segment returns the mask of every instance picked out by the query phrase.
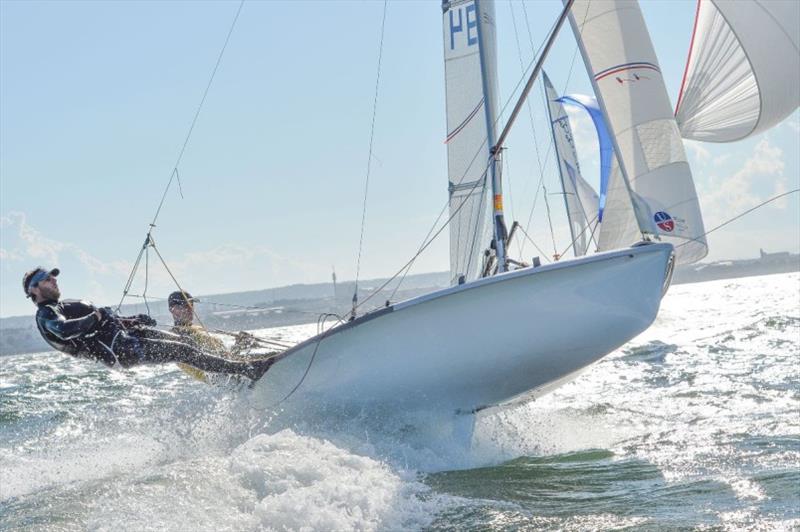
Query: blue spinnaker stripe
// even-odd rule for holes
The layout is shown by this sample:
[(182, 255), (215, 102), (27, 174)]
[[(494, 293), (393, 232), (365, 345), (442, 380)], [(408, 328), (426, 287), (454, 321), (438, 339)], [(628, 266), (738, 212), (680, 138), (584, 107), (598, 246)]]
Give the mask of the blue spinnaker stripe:
[(567, 95), (556, 100), (557, 101), (564, 104), (575, 105), (582, 108), (588, 112), (595, 126), (597, 132), (600, 151), (601, 165), (600, 191), (599, 195), (598, 216), (598, 221), (602, 222), (606, 200), (612, 161), (613, 151), (613, 147), (611, 139), (601, 111), (597, 102), (596, 98), (584, 95), (576, 94), (572, 95)]

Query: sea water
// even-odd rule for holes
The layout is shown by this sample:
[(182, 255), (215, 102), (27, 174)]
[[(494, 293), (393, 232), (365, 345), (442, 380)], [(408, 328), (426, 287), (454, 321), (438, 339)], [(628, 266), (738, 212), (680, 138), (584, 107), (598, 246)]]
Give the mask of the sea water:
[[(423, 415), (399, 425), (393, 413), (342, 419), (306, 419), (261, 409), (252, 398), (257, 390), (205, 386), (170, 366), (116, 372), (54, 352), (0, 357), (0, 530), (361, 530), (678, 529), (685, 528), (794, 530), (800, 528), (800, 274), (785, 274), (672, 286), (653, 327), (558, 390), (535, 402), (480, 416), (468, 448), (438, 437), (436, 420)], [(313, 324), (270, 331), (286, 340), (299, 340), (315, 332)]]

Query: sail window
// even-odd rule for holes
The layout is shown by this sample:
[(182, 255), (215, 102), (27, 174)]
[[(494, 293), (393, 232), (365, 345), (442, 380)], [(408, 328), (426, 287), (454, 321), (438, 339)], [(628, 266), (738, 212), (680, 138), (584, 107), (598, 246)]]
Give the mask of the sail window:
[(660, 119), (637, 125), (636, 130), (640, 145), (648, 171), (654, 170), (663, 166), (677, 162), (686, 162), (686, 159), (677, 125), (673, 119)]

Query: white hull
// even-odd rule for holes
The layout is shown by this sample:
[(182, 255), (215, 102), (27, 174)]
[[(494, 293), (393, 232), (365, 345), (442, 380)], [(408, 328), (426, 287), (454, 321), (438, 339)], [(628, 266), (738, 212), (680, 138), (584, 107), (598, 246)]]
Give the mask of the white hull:
[(576, 372), (603, 357), (647, 328), (655, 318), (659, 308), (672, 245), (657, 243), (506, 273), (422, 296), (375, 312), (309, 340), (287, 352), (259, 383), (258, 390), (267, 403), (277, 404), (290, 393), (287, 403), (343, 408), (375, 406), (404, 409), (430, 409), (468, 412), (548, 391)]

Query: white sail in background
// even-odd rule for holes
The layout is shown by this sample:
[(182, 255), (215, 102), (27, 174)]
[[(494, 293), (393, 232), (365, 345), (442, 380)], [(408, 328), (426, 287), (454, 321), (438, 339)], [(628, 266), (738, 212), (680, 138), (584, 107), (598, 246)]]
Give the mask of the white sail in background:
[(731, 142), (762, 132), (779, 123), (800, 105), (800, 0), (698, 0), (696, 18), (685, 72), (677, 105), (676, 117), (684, 138), (715, 142)]
[[(707, 253), (703, 222), (691, 173), (654, 50), (638, 3), (627, 0), (575, 0), (569, 17), (614, 144), (619, 171), (612, 172), (604, 218), (601, 228), (601, 241), (619, 246), (630, 245), (635, 241), (624, 241), (640, 231), (654, 231), (661, 239), (675, 244), (677, 263), (689, 263), (702, 259)], [(635, 217), (625, 205), (626, 199), (618, 197), (622, 187), (618, 182), (620, 177), (626, 178), (632, 193), (626, 203), (634, 202)]]
[[(491, 176), (487, 169), (490, 155), (487, 143), (487, 121), (494, 122), (497, 108), (496, 42), (494, 8), (492, 0), (443, 1), (443, 20), (445, 75), (447, 112), (447, 142), (450, 204), (450, 248), (451, 282), (457, 282), (461, 275), (468, 281), (478, 278), (481, 273), (484, 250), (488, 248), (492, 237), (491, 210)], [(478, 30), (479, 16), (481, 17), (481, 40), (484, 44), (486, 87), (488, 94), (484, 95), (484, 81), (482, 75)]]
[(592, 187), (584, 179), (581, 174), (573, 136), (568, 116), (561, 102), (557, 101), (559, 96), (546, 74), (542, 71), (542, 77), (545, 89), (555, 148), (559, 166), (562, 188), (565, 200), (575, 256), (580, 256), (585, 254), (590, 243), (591, 230), (590, 225), (597, 221), (599, 200), (598, 196)]

